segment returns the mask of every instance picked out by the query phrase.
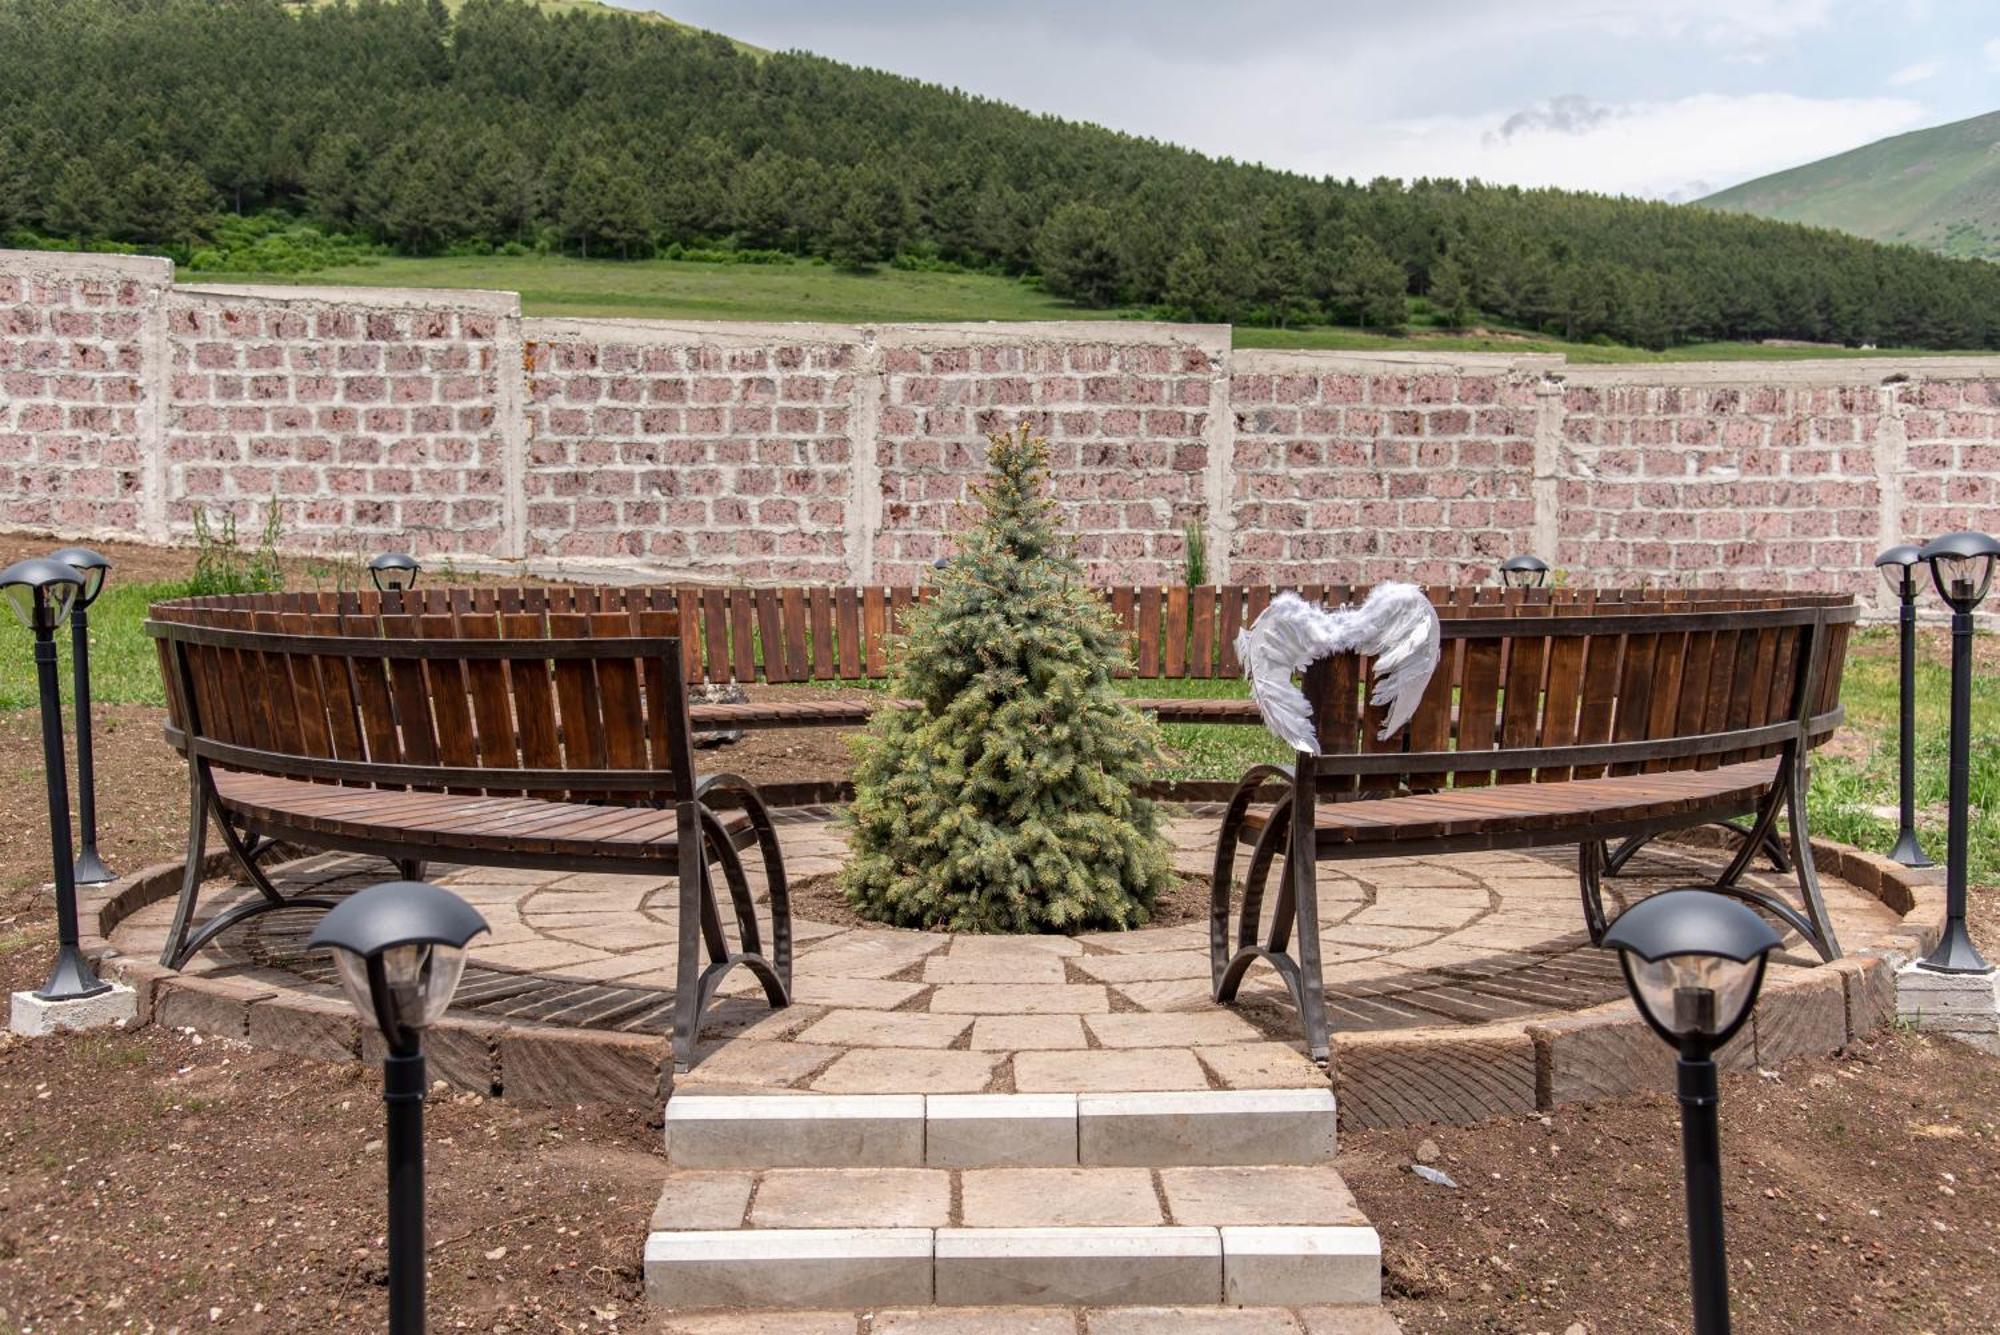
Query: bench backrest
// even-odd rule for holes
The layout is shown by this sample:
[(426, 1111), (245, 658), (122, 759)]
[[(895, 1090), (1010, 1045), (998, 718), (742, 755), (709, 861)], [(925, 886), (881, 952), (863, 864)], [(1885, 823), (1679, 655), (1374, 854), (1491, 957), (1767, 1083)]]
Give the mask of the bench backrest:
[[(671, 611), (677, 613), (688, 683), (827, 683), (881, 679), (890, 672), (891, 643), (909, 609), (932, 596), (932, 587), (832, 586), (767, 588), (691, 585), (420, 588), (404, 594), (357, 591), (300, 592), (184, 600), (175, 607), (242, 607), (333, 616), (370, 626), (387, 611), (433, 615)], [(1304, 584), (1297, 585), (1099, 586), (1130, 642), (1129, 664), (1123, 675), (1151, 681), (1240, 677), (1234, 646), (1237, 631), (1253, 623), (1279, 590), (1292, 587), (1309, 602), (1334, 606), (1366, 598), (1366, 585)], [(1640, 605), (1671, 611), (1709, 605), (1744, 608), (1845, 602), (1844, 596), (1691, 589), (1635, 590), (1465, 588), (1431, 593), (1444, 618), (1523, 607), (1569, 609)]]
[(1314, 716), (1322, 753), (1311, 761), (1319, 792), (1337, 797), (1393, 788), (1468, 787), (1719, 766), (1778, 755), (1793, 740), (1809, 746), (1829, 736), (1841, 722), (1839, 695), (1846, 643), (1858, 611), (1845, 596), (1792, 595), (1682, 602), (1586, 599), (1553, 602), (1528, 594), (1496, 603), (1442, 607), (1442, 661), (1407, 727), (1386, 741), (1377, 738), (1385, 711), (1365, 702), (1369, 661), (1346, 654), (1315, 663), (1303, 685)]
[(263, 599), (193, 600), (156, 607), (147, 631), (155, 636), (169, 697), (169, 725), (183, 749), (223, 768), (335, 783), (386, 788), (655, 804), (692, 794), (695, 777), (677, 613), (630, 599), (623, 610), (487, 609), (435, 610), (422, 598), (370, 597), (322, 612), (316, 595), (273, 595)]

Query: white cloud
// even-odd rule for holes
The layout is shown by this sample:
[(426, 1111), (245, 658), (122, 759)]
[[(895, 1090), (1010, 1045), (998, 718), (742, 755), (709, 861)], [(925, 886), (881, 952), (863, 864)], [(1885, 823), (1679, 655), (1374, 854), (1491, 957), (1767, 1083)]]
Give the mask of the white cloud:
[(1936, 60), (1928, 60), (1907, 65), (1893, 72), (1886, 81), (1890, 87), (1905, 87), (1930, 80), (1936, 76), (1943, 68), (1943, 62)]
[(1599, 103), (1576, 97), (1559, 98), (1513, 113), (1407, 118), (1382, 124), (1344, 145), (1326, 145), (1307, 160), (1286, 163), (1313, 172), (1367, 179), (1375, 175), (1475, 177), (1490, 182), (1562, 187), (1665, 198), (1688, 198), (1696, 188), (1715, 188), (1843, 151), (1912, 126), (1923, 116), (1918, 103), (1896, 98), (1808, 98), (1780, 92), (1743, 95), (1701, 94), (1659, 102)]

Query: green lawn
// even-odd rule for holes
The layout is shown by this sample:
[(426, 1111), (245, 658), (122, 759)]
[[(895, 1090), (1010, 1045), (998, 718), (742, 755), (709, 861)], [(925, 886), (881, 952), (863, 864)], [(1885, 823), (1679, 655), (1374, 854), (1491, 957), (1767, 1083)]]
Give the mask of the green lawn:
[[(482, 289), (520, 292), (526, 315), (851, 323), (1134, 319), (1140, 312), (1079, 307), (1020, 280), (990, 274), (918, 272), (886, 268), (862, 274), (808, 262), (762, 265), (653, 260), (627, 262), (533, 255), (427, 259), (392, 257), (300, 275), (183, 272), (182, 281), (275, 284)], [(1581, 363), (1936, 355), (1905, 349), (1774, 348), (1756, 344), (1702, 343), (1654, 353), (1639, 349), (1514, 335), (1458, 336), (1421, 331), (1395, 336), (1342, 328), (1278, 329), (1238, 326), (1232, 331), (1235, 347), (1558, 353)]]

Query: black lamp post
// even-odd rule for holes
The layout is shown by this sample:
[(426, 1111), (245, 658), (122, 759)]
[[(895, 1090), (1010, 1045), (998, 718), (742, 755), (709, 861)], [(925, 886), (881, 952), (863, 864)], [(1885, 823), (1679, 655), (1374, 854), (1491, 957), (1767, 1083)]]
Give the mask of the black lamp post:
[(103, 589), (113, 563), (99, 553), (84, 547), (67, 547), (52, 554), (49, 559), (71, 566), (83, 580), (83, 587), (75, 599), (70, 616), (76, 740), (78, 820), (81, 844), (76, 860), (75, 879), (81, 885), (99, 885), (115, 880), (115, 874), (98, 854), (89, 658), (88, 611)]
[(1966, 926), (1967, 895), (1970, 717), (1974, 612), (1992, 584), (1996, 557), (2000, 557), (2000, 541), (1986, 534), (1966, 531), (1939, 536), (1921, 549), (1918, 557), (1928, 565), (1939, 596), (1952, 608), (1947, 858), (1947, 919), (1943, 936), (1921, 966), (1942, 973), (1984, 973), (1991, 969), (1972, 941)]
[(427, 1090), (426, 1065), (421, 1046), (421, 1031), (445, 1013), (462, 974), (466, 943), (488, 926), (472, 907), (447, 890), (422, 882), (391, 882), (361, 891), (329, 911), (308, 938), (307, 948), (331, 948), (342, 987), (365, 1022), (377, 1026), (386, 1044), (383, 1099), (387, 1108), (389, 1335), (419, 1335), (425, 1328), (426, 1249), (424, 1215), (423, 1104)]
[(79, 948), (75, 874), (54, 637), (84, 587), (84, 578), (68, 564), (44, 558), (24, 560), (0, 571), (0, 587), (18, 619), (34, 636), (59, 939), (58, 955), (53, 971), (36, 996), (45, 1001), (78, 1000), (108, 991), (111, 985), (99, 979)]
[(1926, 868), (1935, 865), (1922, 849), (1914, 827), (1915, 703), (1915, 649), (1917, 580), (1916, 567), (1923, 563), (1920, 551), (1916, 545), (1900, 544), (1881, 552), (1874, 562), (1899, 600), (1900, 724), (1900, 774), (1899, 778), (1900, 830), (1890, 857), (1905, 867)]
[(1779, 934), (1747, 906), (1704, 889), (1684, 889), (1652, 895), (1622, 914), (1605, 934), (1604, 945), (1618, 950), (1628, 989), (1646, 1022), (1677, 1051), (1694, 1329), (1697, 1335), (1727, 1335), (1729, 1314), (1718, 1119), (1719, 1085), (1713, 1055), (1749, 1018), (1763, 980), (1768, 952), (1780, 945)]
[(381, 592), (402, 592), (414, 587), (421, 571), (419, 563), (409, 554), (400, 552), (389, 552), (376, 555), (368, 563), (368, 573), (377, 590)]
[(1550, 574), (1550, 567), (1543, 559), (1530, 554), (1520, 554), (1505, 559), (1498, 568), (1503, 585), (1512, 588), (1540, 588), (1547, 584)]

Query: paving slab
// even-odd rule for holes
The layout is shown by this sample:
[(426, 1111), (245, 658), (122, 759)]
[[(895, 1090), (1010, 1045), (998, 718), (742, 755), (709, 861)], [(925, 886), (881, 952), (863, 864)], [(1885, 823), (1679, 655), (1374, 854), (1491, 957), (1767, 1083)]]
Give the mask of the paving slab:
[(1367, 1222), (1343, 1178), (1330, 1166), (1251, 1165), (1247, 1166), (1168, 1167), (1157, 1171), (1174, 1223), (1197, 1226), (1322, 1225), (1364, 1226)]
[(1330, 1162), (1337, 1152), (1337, 1106), (1331, 1090), (1079, 1094), (1079, 1162), (1086, 1165), (1190, 1166), (1256, 1164), (1309, 1165)]
[(1049, 1228), (1158, 1225), (1165, 1222), (1150, 1170), (1142, 1168), (1016, 1168), (967, 1170), (961, 1174), (961, 1221), (965, 1228)]
[(1256, 1043), (1264, 1037), (1256, 1027), (1234, 1012), (1212, 1008), (1181, 1014), (1117, 1013), (1087, 1017), (1085, 1024), (1099, 1044), (1107, 1048), (1159, 1048), (1213, 1044)]
[(833, 1093), (917, 1092), (944, 1093), (972, 1093), (986, 1091), (992, 1084), (996, 1070), (1004, 1058), (1000, 1053), (964, 1051), (928, 1051), (898, 1048), (852, 1049), (837, 1059), (811, 1083), (815, 1090)]
[(1381, 1289), (1380, 1242), (1373, 1227), (1335, 1226), (1327, 1227), (1222, 1227), (1224, 1301), (1231, 1304), (1301, 1306), (1315, 1304), (1378, 1303)]
[(934, 1013), (986, 1015), (1085, 1014), (1107, 1012), (1110, 1006), (1106, 988), (1096, 985), (1039, 986), (1012, 984), (953, 984), (938, 986), (930, 998), (929, 1009)]
[(1154, 1307), (1095, 1308), (1087, 1313), (1089, 1335), (1301, 1335), (1302, 1325), (1292, 1312), (1280, 1308)]
[(746, 1169), (729, 1170), (678, 1170), (670, 1171), (651, 1218), (650, 1228), (654, 1231), (718, 1231), (742, 1227), (756, 1183), (756, 1173)]
[(950, 1305), (1046, 1304), (1065, 1305), (1186, 1305), (1216, 1302), (1221, 1294), (1221, 1239), (1216, 1230), (1183, 1228), (1105, 1228), (1097, 1229), (943, 1229), (935, 1237), (936, 1301)]
[(952, 1177), (947, 1171), (924, 1168), (791, 1168), (769, 1170), (760, 1175), (755, 1201), (749, 1212), (749, 1223), (756, 1228), (938, 1228), (951, 1223)]
[(1049, 951), (1023, 950), (1005, 952), (992, 951), (962, 955), (955, 950), (945, 955), (928, 957), (923, 964), (924, 981), (936, 984), (985, 984), (989, 983), (1062, 985), (1067, 977), (1062, 956)]
[(659, 1318), (658, 1335), (856, 1335), (861, 1323), (857, 1313), (845, 1309), (832, 1311), (801, 1311), (669, 1312)]
[(799, 1034), (800, 1042), (837, 1046), (862, 1047), (949, 1048), (970, 1032), (974, 1022), (972, 1017), (911, 1012), (885, 1012), (833, 1010)]
[(1081, 1017), (1072, 1015), (1040, 1015), (1036, 1016), (981, 1016), (974, 1022), (970, 1046), (976, 1050), (1015, 1051), (1082, 1049), (1090, 1046)]
[(1079, 1325), (1076, 1311), (1064, 1308), (1005, 1307), (945, 1308), (887, 1310), (874, 1314), (870, 1335), (1075, 1335)]
[(919, 1229), (736, 1230), (721, 1232), (658, 1232), (648, 1235), (643, 1258), (646, 1293), (651, 1304), (672, 1308), (816, 1308), (922, 1304), (932, 1301), (932, 1231)]
[(669, 1161), (683, 1168), (850, 1167), (922, 1166), (924, 1161), (924, 1098), (917, 1094), (843, 1098), (823, 1095), (705, 1096), (676, 1093), (666, 1105), (666, 1147)]
[(1183, 1048), (1021, 1052), (1014, 1059), (1015, 1087), (1024, 1092), (1081, 1092), (1207, 1089), (1208, 1081), (1193, 1053)]
[(934, 1167), (957, 1168), (1067, 1166), (1077, 1163), (1077, 1100), (1072, 1094), (931, 1095), (926, 1098), (926, 1163)]

